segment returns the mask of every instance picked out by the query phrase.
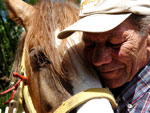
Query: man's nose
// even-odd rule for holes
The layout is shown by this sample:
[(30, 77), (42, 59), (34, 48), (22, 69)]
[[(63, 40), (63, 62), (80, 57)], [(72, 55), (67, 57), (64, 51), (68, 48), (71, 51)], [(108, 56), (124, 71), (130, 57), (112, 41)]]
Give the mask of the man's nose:
[(93, 65), (97, 66), (101, 66), (101, 65), (110, 63), (112, 60), (112, 54), (111, 53), (112, 51), (110, 47), (108, 47), (96, 45), (96, 46), (93, 53), (92, 59)]

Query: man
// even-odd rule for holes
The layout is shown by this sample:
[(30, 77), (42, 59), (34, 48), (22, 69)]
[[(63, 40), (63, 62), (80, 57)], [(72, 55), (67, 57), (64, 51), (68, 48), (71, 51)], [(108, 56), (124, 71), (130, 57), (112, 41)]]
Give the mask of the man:
[(109, 87), (114, 94), (118, 103), (118, 107), (116, 111), (118, 113), (123, 113), (127, 112), (134, 113), (141, 113), (150, 112), (150, 62), (150, 15), (150, 0), (81, 0), (80, 16), (80, 20), (74, 24), (62, 31), (58, 36), (60, 38), (65, 38), (71, 34), (76, 31), (83, 31), (83, 40), (85, 44), (84, 54), (89, 63), (92, 64), (99, 74), (104, 87)]

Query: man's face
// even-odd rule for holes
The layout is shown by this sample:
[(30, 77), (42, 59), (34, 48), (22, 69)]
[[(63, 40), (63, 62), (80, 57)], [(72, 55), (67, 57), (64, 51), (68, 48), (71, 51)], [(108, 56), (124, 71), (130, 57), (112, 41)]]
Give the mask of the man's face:
[(128, 82), (131, 81), (135, 74), (142, 68), (146, 65), (148, 61), (147, 60), (148, 57), (147, 52), (147, 36), (141, 36), (138, 32), (133, 25), (131, 25), (127, 20), (114, 29), (110, 31), (102, 33), (83, 33), (83, 40), (85, 44), (84, 52), (85, 56), (89, 63), (90, 63), (95, 67), (98, 72), (102, 82), (106, 86), (110, 88), (115, 88), (119, 87)]

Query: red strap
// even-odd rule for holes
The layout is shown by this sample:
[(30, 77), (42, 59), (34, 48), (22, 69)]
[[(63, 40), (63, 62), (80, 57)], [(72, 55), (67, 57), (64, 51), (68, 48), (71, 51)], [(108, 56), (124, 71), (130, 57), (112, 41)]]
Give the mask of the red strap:
[(22, 75), (17, 74), (19, 73), (14, 72), (13, 75), (15, 77), (17, 77), (24, 81), (27, 81), (28, 79), (28, 78)]
[(13, 99), (18, 87), (19, 86), (21, 81), (27, 81), (28, 79), (28, 78), (18, 74), (19, 73), (14, 72), (13, 75), (14, 77), (18, 77), (19, 79), (17, 83), (11, 88), (9, 88), (9, 89), (5, 91), (0, 93), (0, 95), (6, 94), (7, 93), (13, 90), (14, 90), (10, 98), (7, 102), (3, 103), (4, 104), (9, 104), (11, 101)]

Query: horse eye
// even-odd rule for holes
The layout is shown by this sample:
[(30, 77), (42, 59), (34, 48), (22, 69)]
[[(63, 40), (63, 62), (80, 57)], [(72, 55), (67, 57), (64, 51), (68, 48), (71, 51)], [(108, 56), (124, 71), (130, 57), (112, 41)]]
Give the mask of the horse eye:
[(48, 59), (41, 50), (38, 55), (38, 62), (41, 66), (41, 67), (45, 65), (46, 64), (50, 64), (51, 63)]
[(48, 64), (52, 64), (51, 63), (41, 50), (39, 49), (36, 51), (34, 48), (30, 50), (30, 57), (32, 61), (32, 63), (36, 64), (36, 67), (40, 68), (44, 67)]

